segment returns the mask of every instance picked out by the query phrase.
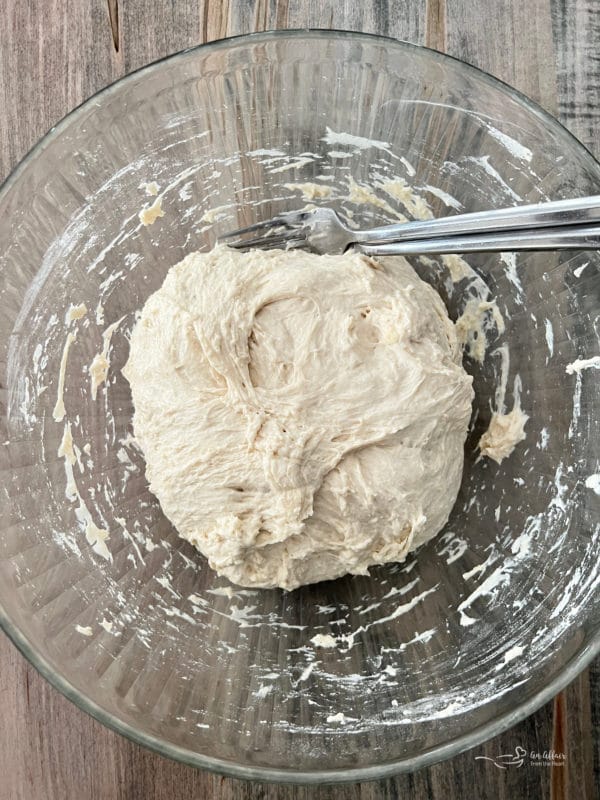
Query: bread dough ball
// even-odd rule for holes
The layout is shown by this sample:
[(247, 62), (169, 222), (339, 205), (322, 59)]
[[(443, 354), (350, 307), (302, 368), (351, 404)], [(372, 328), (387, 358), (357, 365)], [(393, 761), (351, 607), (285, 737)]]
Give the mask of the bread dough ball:
[(180, 534), (204, 553), (213, 569), (240, 586), (292, 588), (348, 574), (366, 574), (370, 565), (403, 560), (407, 553), (435, 535), (446, 523), (461, 482), (464, 442), (471, 411), (472, 380), (463, 369), (461, 351), (453, 325), (439, 296), (401, 257), (378, 262), (361, 254), (317, 255), (297, 250), (239, 252), (221, 245), (208, 253), (193, 253), (170, 270), (161, 288), (149, 298), (132, 333), (129, 359), (124, 371), (134, 395), (134, 433), (145, 455), (149, 485)]

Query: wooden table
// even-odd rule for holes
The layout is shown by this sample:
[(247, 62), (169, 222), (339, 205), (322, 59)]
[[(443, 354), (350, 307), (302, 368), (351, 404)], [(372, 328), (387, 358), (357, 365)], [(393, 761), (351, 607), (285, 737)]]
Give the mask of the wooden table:
[[(98, 89), (148, 62), (190, 46), (230, 35), (266, 29), (309, 27), (348, 29), (379, 33), (427, 45), (463, 58), (517, 87), (561, 119), (598, 157), (600, 153), (600, 2), (596, 0), (357, 0), (351, 4), (332, 0), (118, 0), (3, 0), (0, 28), (0, 180), (50, 127)], [(600, 785), (600, 662), (596, 662), (550, 703), (502, 736), (454, 759), (419, 772), (376, 783), (317, 788), (245, 783), (184, 767), (138, 747), (85, 715), (47, 684), (6, 639), (0, 635), (0, 800), (210, 800), (214, 798), (352, 800), (407, 797), (421, 799), (486, 798), (540, 798), (593, 800)], [(553, 750), (566, 752), (567, 768), (517, 768), (501, 770), (474, 756), (513, 752), (517, 745), (536, 751)]]

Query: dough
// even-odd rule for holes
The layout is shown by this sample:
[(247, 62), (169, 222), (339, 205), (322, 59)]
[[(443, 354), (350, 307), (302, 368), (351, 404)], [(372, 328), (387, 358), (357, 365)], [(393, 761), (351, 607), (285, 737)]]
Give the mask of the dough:
[(191, 254), (170, 270), (161, 288), (149, 298), (132, 333), (129, 361), (123, 371), (131, 385), (135, 409), (133, 429), (146, 458), (148, 480), (164, 511), (183, 537), (196, 546), (219, 574), (242, 586), (292, 588), (350, 573), (366, 574), (370, 565), (400, 560), (444, 527), (461, 482), (464, 442), (471, 411), (472, 381), (461, 366), (461, 347), (441, 299), (401, 257), (378, 262), (359, 254), (317, 256), (301, 251), (240, 252), (221, 246), (211, 252)]
[(500, 464), (506, 458), (511, 455), (517, 444), (526, 438), (524, 427), (529, 418), (518, 405), (508, 414), (493, 413), (489, 427), (478, 442), (481, 453)]

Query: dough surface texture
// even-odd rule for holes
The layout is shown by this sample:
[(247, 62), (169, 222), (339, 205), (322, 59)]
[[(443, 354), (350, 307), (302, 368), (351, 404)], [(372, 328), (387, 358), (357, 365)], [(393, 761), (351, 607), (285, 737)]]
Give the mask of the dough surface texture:
[(472, 381), (462, 367), (461, 345), (441, 299), (401, 257), (376, 262), (360, 254), (318, 256), (301, 251), (236, 251), (220, 245), (209, 253), (192, 253), (169, 271), (163, 284), (147, 301), (132, 333), (129, 359), (123, 371), (131, 386), (134, 404), (134, 433), (145, 455), (149, 485), (180, 535), (197, 547), (219, 574), (242, 586), (292, 588), (350, 573), (366, 574), (370, 565), (403, 560), (407, 553), (434, 536), (446, 524), (461, 482), (464, 443), (471, 411)]

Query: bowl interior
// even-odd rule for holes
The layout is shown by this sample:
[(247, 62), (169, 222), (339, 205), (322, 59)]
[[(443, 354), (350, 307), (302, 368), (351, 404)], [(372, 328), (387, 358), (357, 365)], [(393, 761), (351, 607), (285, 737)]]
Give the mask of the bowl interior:
[[(438, 215), (597, 192), (600, 167), (566, 131), (511, 91), (461, 63), (409, 45), (360, 35), (298, 32), (245, 37), (186, 52), (128, 77), (75, 111), (29, 156), (0, 193), (1, 332), (2, 356), (0, 604), (6, 629), (57, 684), (102, 719), (171, 755), (238, 774), (307, 778), (380, 775), (387, 769), (413, 767), (475, 743), (543, 700), (545, 689), (588, 659), (597, 642), (599, 439), (597, 433), (599, 374), (594, 368), (567, 375), (567, 364), (599, 353), (599, 255), (594, 252), (484, 255), (468, 258), (474, 273), (455, 283), (444, 259), (412, 259), (421, 277), (436, 286), (456, 319), (472, 297), (494, 300), (506, 327), (489, 324), (485, 359), (465, 358), (477, 390), (460, 495), (445, 531), (402, 564), (290, 592), (241, 590), (216, 577), (190, 545), (179, 539), (146, 486), (143, 458), (132, 441), (130, 389), (121, 372), (135, 315), (172, 266), (190, 251), (210, 248), (219, 232), (310, 202), (331, 204), (356, 225), (380, 224), (425, 213)], [(500, 465), (478, 457), (477, 442), (499, 405), (510, 411), (518, 396), (528, 418), (525, 441)], [(111, 366), (95, 397), (88, 367), (103, 352)], [(144, 226), (138, 213), (159, 199), (164, 215)]]

